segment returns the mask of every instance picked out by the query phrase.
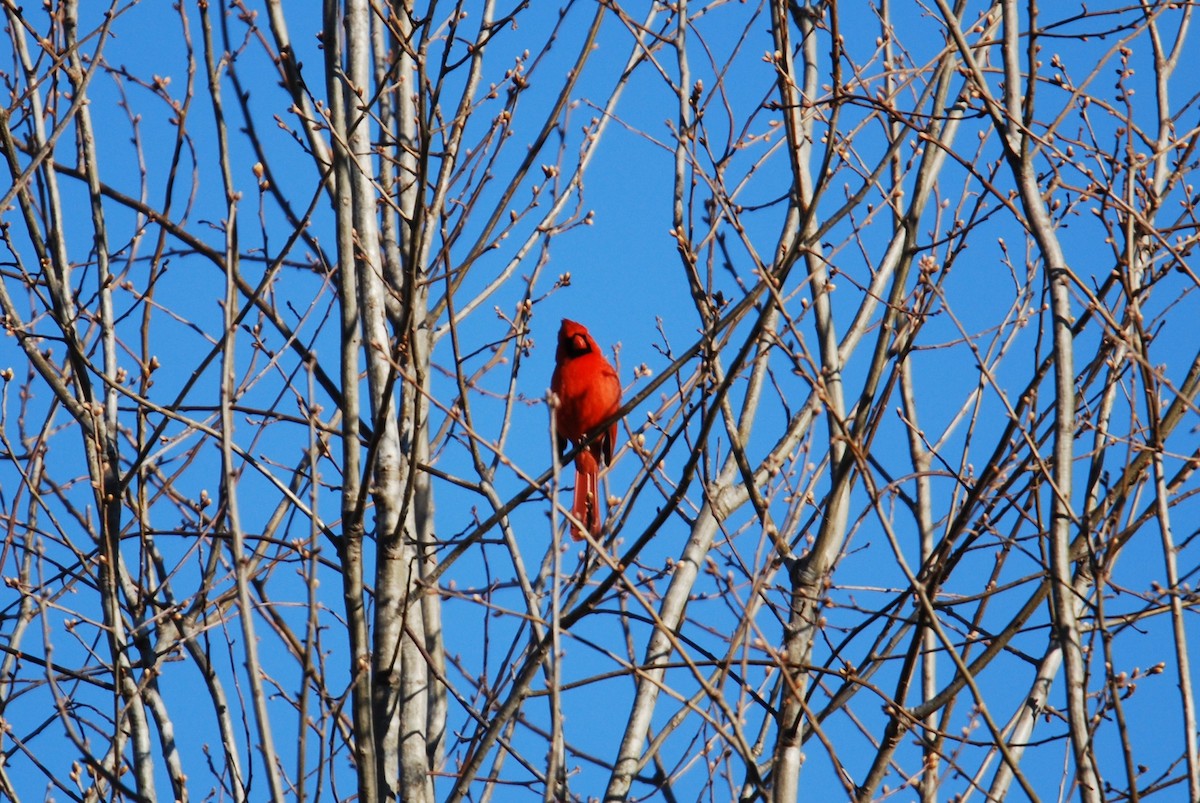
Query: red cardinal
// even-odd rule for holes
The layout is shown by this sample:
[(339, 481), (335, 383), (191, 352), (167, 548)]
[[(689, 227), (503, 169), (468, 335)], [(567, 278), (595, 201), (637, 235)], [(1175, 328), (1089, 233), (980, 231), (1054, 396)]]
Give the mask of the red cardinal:
[[(617, 424), (614, 420), (604, 432), (598, 433), (597, 428), (615, 415), (620, 406), (621, 387), (617, 373), (603, 355), (598, 345), (583, 325), (564, 318), (558, 335), (555, 370), (552, 378), (551, 389), (559, 401), (554, 411), (559, 453), (564, 455), (570, 446), (579, 444), (592, 435), (598, 435), (575, 459), (577, 473), (572, 510), (573, 517), (584, 524), (593, 536), (599, 536), (601, 519), (598, 502), (598, 475), (601, 462), (610, 463), (617, 434)], [(573, 525), (571, 531), (573, 538), (580, 540), (583, 536), (578, 527)]]

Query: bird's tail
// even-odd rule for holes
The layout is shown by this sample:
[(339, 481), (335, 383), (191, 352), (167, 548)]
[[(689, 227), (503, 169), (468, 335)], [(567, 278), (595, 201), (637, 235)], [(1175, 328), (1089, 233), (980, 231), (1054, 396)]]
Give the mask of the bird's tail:
[[(583, 523), (593, 536), (600, 535), (600, 523), (598, 485), (599, 464), (596, 455), (586, 448), (578, 454), (575, 462), (577, 475), (575, 485), (572, 512), (575, 519)], [(571, 528), (572, 537), (576, 540), (582, 540), (584, 534), (574, 523)]]

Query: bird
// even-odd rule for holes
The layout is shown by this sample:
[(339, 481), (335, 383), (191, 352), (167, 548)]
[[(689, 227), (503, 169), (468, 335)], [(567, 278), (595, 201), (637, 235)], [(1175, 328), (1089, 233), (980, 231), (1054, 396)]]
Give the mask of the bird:
[[(580, 541), (584, 535), (577, 523), (582, 523), (594, 538), (600, 534), (598, 476), (601, 463), (610, 464), (617, 435), (617, 423), (614, 418), (621, 404), (621, 386), (617, 372), (604, 356), (598, 344), (583, 324), (564, 318), (559, 329), (555, 365), (550, 388), (556, 400), (553, 412), (558, 454), (564, 456), (571, 446), (577, 446), (595, 436), (575, 457), (576, 479), (572, 509), (571, 536)], [(602, 432), (599, 427), (613, 419)]]

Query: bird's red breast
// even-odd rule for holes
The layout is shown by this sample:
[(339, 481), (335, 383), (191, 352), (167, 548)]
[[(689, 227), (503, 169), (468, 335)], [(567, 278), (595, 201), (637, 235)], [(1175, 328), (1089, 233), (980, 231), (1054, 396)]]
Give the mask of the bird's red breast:
[[(615, 415), (620, 406), (621, 386), (616, 372), (586, 328), (575, 321), (564, 319), (559, 330), (555, 369), (550, 387), (559, 399), (556, 411), (556, 428), (560, 434), (574, 445), (595, 433), (596, 428)], [(598, 442), (598, 448), (592, 450), (606, 462), (610, 461), (617, 434), (617, 427), (614, 421)]]

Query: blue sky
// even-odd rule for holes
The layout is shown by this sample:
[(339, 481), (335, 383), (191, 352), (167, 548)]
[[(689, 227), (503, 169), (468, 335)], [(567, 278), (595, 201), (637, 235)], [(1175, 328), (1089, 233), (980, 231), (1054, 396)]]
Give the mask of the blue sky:
[[(460, 327), (464, 351), (478, 353), (464, 366), (470, 374), (489, 358), (509, 326), (492, 307), (509, 316), (528, 292), (535, 299), (531, 353), (521, 361), (516, 390), (529, 402), (514, 404), (505, 455), (520, 472), (537, 477), (551, 462), (545, 405), (561, 316), (583, 321), (606, 349), (619, 347), (619, 366), (630, 395), (649, 380), (633, 376), (644, 363), (655, 377), (696, 340), (699, 325), (670, 230), (677, 99), (654, 67), (642, 64), (630, 79), (585, 176), (580, 214), (593, 213), (591, 225), (580, 225), (533, 249), (501, 290), (489, 298)], [(912, 358), (923, 429), (936, 441), (981, 380), (976, 356), (961, 330), (985, 354), (995, 338), (1012, 335), (1011, 351), (994, 372), (1005, 397), (1013, 403), (1047, 351), (1037, 315), (1024, 330), (1005, 318), (1029, 264), (1035, 278), (1029, 284), (1035, 312), (1042, 302), (1037, 251), (1016, 220), (958, 164), (947, 165), (916, 241), (946, 275)], [(775, 77), (761, 54), (771, 49), (769, 14), (760, 5), (713, 3), (688, 32), (692, 77), (723, 95), (704, 94), (705, 144), (715, 155), (739, 146), (720, 164), (729, 187), (750, 175), (734, 201), (745, 208), (739, 219), (756, 254), (770, 260), (782, 223), (791, 178), (775, 111), (760, 106), (771, 95)], [(622, 661), (641, 661), (649, 629), (646, 611), (629, 594), (612, 595), (565, 638), (563, 696), (568, 739), (579, 750), (611, 761), (626, 718), (633, 685)], [(469, 696), (471, 680), (485, 674), (495, 684), (512, 670), (511, 645), (528, 637), (517, 614), (526, 606), (513, 584), (512, 560), (493, 530), (443, 578), (460, 596), (445, 602), (451, 680)], [(904, 580), (860, 483), (854, 492), (850, 536), (829, 592), (828, 630), (814, 652), (814, 663), (864, 665), (887, 619), (873, 620), (835, 656), (831, 650), (871, 614), (903, 598)], [(151, 349), (162, 361), (152, 396), (158, 403), (172, 402), (219, 331), (224, 277), (211, 261), (169, 240), (167, 270), (155, 289)], [(175, 133), (174, 111), (126, 78), (97, 74), (90, 91), (102, 154), (102, 178), (127, 195), (139, 196), (137, 161), (127, 143), (139, 137), (147, 170), (146, 202), (162, 204)], [(693, 647), (692, 658), (720, 657), (752, 596), (749, 580), (767, 571), (770, 551), (748, 505), (727, 522), (712, 556), (715, 574), (703, 577), (681, 634)], [(980, 537), (944, 589), (947, 602), (977, 593), (999, 563), (1001, 584), (1011, 584), (981, 612), (983, 631), (1000, 628), (1026, 598), (1042, 561), (1038, 516), (1045, 515), (1048, 491), (1022, 497), (1044, 509), (1008, 509)], [(1118, 41), (1138, 20), (1131, 12), (1066, 22), (1045, 39), (1045, 64), (1057, 53), (1077, 85), (1099, 63), (1092, 90), (1116, 107), (1130, 100), (1134, 121), (1153, 127), (1148, 37), (1130, 42), (1132, 73), (1122, 80), (1139, 94), (1117, 97)], [(236, 60), (273, 179), (301, 211), (316, 191), (317, 171), (300, 146), (274, 119), (294, 127), (285, 94), (252, 36)], [(201, 78), (188, 121), (172, 216), (213, 249), (223, 248), (225, 216), (211, 112)], [(166, 4), (136, 4), (117, 18), (116, 36), (104, 45), (108, 65), (140, 78), (170, 77), (167, 92), (184, 96), (186, 61), (178, 44), (179, 18)], [(556, 41), (532, 71), (493, 179), (477, 203), (487, 211), (539, 125), (581, 42), (592, 4), (573, 3)], [(628, 30), (610, 13), (565, 118), (538, 163), (569, 168), (622, 69), (632, 44)], [(891, 216), (857, 210), (822, 241), (832, 264), (841, 274), (832, 304), (839, 329), (845, 331), (891, 235)], [(272, 290), (286, 317), (336, 377), (336, 298), (301, 244)], [(1115, 263), (1101, 223), (1112, 219), (1123, 176), (1106, 178), (1102, 159), (1089, 164), (1108, 192), (1083, 200), (1071, 187), (1054, 189), (1071, 210), (1058, 232), (1084, 285), (1102, 284)], [(1143, 680), (1125, 706), (1139, 759), (1152, 776), (1168, 770), (1180, 751), (1178, 724), (1168, 712), (1179, 704), (1172, 670)], [(1153, 346), (1168, 378), (1178, 383), (1195, 353), (1196, 302), (1191, 279), (1167, 272), (1146, 300), (1148, 319), (1164, 316)], [(277, 255), (290, 229), (271, 197), (259, 196), (252, 167), (258, 159), (232, 123), (234, 181), (243, 193), (239, 212), (242, 252)], [(1021, 703), (1047, 643), (1045, 608), (980, 680), (995, 718), (1003, 722)], [(1126, 548), (1106, 588), (1108, 616), (1141, 610), (1162, 578), (1162, 548), (1148, 524)], [(944, 443), (942, 468), (982, 471), (1006, 419), (999, 393), (984, 390), (974, 426), (960, 423)], [(306, 428), (247, 413), (236, 424), (238, 441), (284, 479), (306, 445)], [(774, 395), (764, 402), (747, 450), (752, 461), (761, 459), (810, 390), (785, 357), (774, 357)], [(869, 735), (879, 731), (882, 700), (860, 692), (849, 707), (855, 717), (834, 715), (823, 726), (857, 780), (874, 754)], [(783, 574), (764, 593), (754, 624), (764, 643), (741, 645), (739, 676), (766, 698), (771, 693), (763, 664), (782, 639)], [(257, 409), (299, 416), (304, 395), (287, 388), (296, 362), (271, 326), (262, 337), (279, 362), (247, 392), (244, 403)], [(530, 10), (491, 44), (484, 83), (495, 82), (526, 48), (536, 59), (557, 15)], [(690, 533), (683, 516), (670, 517), (627, 575), (635, 588), (653, 598)], [(1115, 638), (1120, 671), (1171, 663), (1170, 620), (1151, 616)], [(673, 735), (662, 754), (668, 772), (678, 770), (675, 793), (687, 800), (709, 780), (697, 744), (715, 736), (704, 724)], [(177, 569), (182, 589), (201, 572), (195, 517), (172, 518), (164, 503), (156, 541)], [(907, 494), (913, 494), (898, 395), (891, 396), (871, 448), (873, 456)], [(446, 482), (436, 488), (437, 535), (458, 537), (488, 515), (486, 500)], [(942, 25), (926, 10), (895, 14), (897, 38), (917, 73), (944, 45)], [(1035, 737), (1051, 740), (1022, 766), (1047, 798), (1055, 796), (1070, 745), (1058, 720), (1038, 725)], [(347, 678), (338, 584), (334, 571), (322, 572), (325, 672), (335, 683)], [(534, 570), (551, 546), (549, 505), (537, 495), (511, 515), (526, 565)], [(1096, 112), (1085, 120), (1076, 113), (1058, 131), (1058, 144), (1096, 142), (1102, 154), (1138, 148), (1110, 117)], [(865, 7), (842, 10), (847, 53), (868, 63), (862, 88), (878, 89), (877, 22)], [(548, 194), (513, 226), (513, 234), (476, 262), (463, 292), (484, 287), (511, 259), (549, 202)], [(713, 289), (737, 300), (754, 267), (729, 226), (724, 227), (732, 267), (702, 248), (701, 269), (713, 266)], [(175, 721), (186, 758), (202, 776), (204, 744), (216, 750), (212, 716), (205, 706), (184, 704)], [(81, 184), (64, 180), (69, 216), (81, 223), (65, 233), (82, 287), (95, 291)], [(289, 8), (291, 35), (318, 98), (323, 95), (312, 10)], [(275, 511), (277, 492), (251, 469), (241, 477), (245, 525), (252, 533)], [(269, 578), (281, 615), (301, 629), (305, 587), (284, 559)], [(979, 147), (987, 173), (1000, 154), (995, 133), (983, 116), (968, 117), (954, 150), (968, 161)], [(218, 489), (216, 440), (201, 448), (176, 489), (192, 497)], [(32, 730), (50, 710), (44, 688), (13, 698), (6, 715), (20, 733)], [(822, 421), (788, 467), (798, 485), (806, 484), (828, 449)], [(1172, 81), (1178, 131), (1195, 125), (1196, 74), (1184, 68)], [(264, 635), (264, 661), (287, 691), (300, 686), (297, 668), (273, 635)], [(631, 543), (649, 522), (661, 501), (652, 490), (632, 498), (620, 537)], [(766, 713), (757, 699), (726, 678), (726, 699), (756, 738)], [(828, 755), (813, 740), (802, 789), (839, 790)], [(812, 315), (800, 311), (799, 298), (809, 295), (798, 269), (783, 289), (810, 353), (816, 353)], [(832, 214), (862, 179), (844, 164), (824, 189), (819, 215)], [(620, 497), (644, 475), (636, 455), (626, 448), (608, 476), (610, 493)], [(437, 469), (468, 479), (474, 474), (460, 434), (440, 446)], [(107, 207), (110, 234), (119, 263), (136, 252), (118, 245), (133, 237), (133, 215), (116, 203)], [(198, 675), (187, 662), (167, 664), (164, 691), (182, 702), (195, 694)], [(53, 470), (74, 478), (84, 474), (79, 438), (54, 439)], [(189, 415), (213, 424), (200, 408), (218, 402), (215, 364), (182, 403)], [(500, 437), (503, 402), (482, 393), (471, 399), (485, 440)], [(963, 485), (946, 475), (934, 478), (935, 528), (943, 529)], [(596, 795), (607, 778), (605, 768), (572, 756), (572, 791)], [(876, 334), (870, 330), (844, 369), (848, 399), (857, 397)], [(55, 660), (80, 666), (88, 661), (96, 630), (77, 639), (54, 636)], [(1173, 509), (1178, 544), (1198, 531), (1193, 481)], [(1113, 432), (1136, 430), (1130, 417), (1145, 411), (1127, 372)], [(987, 742), (967, 698), (960, 699), (946, 730)], [(277, 744), (286, 756), (296, 741), (295, 716), (287, 702), (274, 701)], [(155, 229), (137, 243), (136, 260), (119, 266), (137, 289), (145, 284)], [(1168, 474), (1181, 464), (1175, 456), (1197, 448), (1195, 414), (1171, 437)], [(695, 208), (688, 209), (697, 239), (703, 230), (701, 179), (717, 168), (705, 153), (697, 151)], [(910, 564), (918, 563), (915, 526), (902, 504), (889, 495)], [(870, 164), (885, 136), (877, 121), (868, 121), (854, 141), (863, 162)], [(167, 472), (182, 467), (198, 435), (163, 444), (158, 454)], [(657, 443), (646, 415), (659, 404), (658, 393), (625, 419), (625, 430)], [(308, 231), (333, 254), (333, 217), (321, 202)], [(536, 765), (544, 752), (544, 738), (519, 725), (513, 743)], [(464, 141), (479, 142), (504, 99), (482, 105)], [(1062, 106), (1065, 94), (1048, 84), (1038, 86), (1039, 119)], [(121, 332), (134, 343), (142, 307), (130, 294), (119, 297), (119, 311), (134, 310)], [(1080, 369), (1100, 343), (1101, 328), (1089, 325), (1077, 339)], [(965, 249), (944, 242), (952, 215), (972, 221)], [(1083, 495), (1091, 431), (1077, 440), (1076, 494)], [(517, 472), (502, 465), (494, 480), (503, 499), (525, 486)], [(890, 694), (899, 660), (880, 661), (870, 682)], [(6, 385), (5, 430), (13, 440), (20, 404), (12, 382)], [(1113, 728), (1101, 728), (1102, 762), (1116, 766), (1120, 747)], [(18, 487), (12, 463), (0, 465), (0, 485), (7, 509)], [(681, 446), (665, 454), (661, 478), (675, 479), (687, 455)], [(492, 394), (506, 391), (509, 369), (502, 363), (480, 382)], [(844, 109), (839, 132), (851, 131), (872, 109), (853, 103)], [(683, 697), (697, 690), (686, 668), (669, 672), (669, 685)], [(208, 631), (217, 655), (241, 634), (232, 625)], [(549, 727), (545, 698), (531, 700), (524, 709), (534, 727)], [(536, 166), (509, 206), (522, 209), (543, 172)], [(281, 531), (282, 539), (307, 538), (309, 522), (295, 514)], [(12, 337), (0, 342), (0, 367), (25, 361)], [(65, 602), (45, 620), (56, 630), (84, 604)], [(323, 489), (319, 503), (326, 521), (338, 517), (337, 490)], [(656, 716), (656, 733), (682, 705), (664, 694)], [(910, 733), (896, 760), (908, 770), (920, 764)], [(445, 401), (456, 391), (449, 374), (434, 374), (434, 394)], [(469, 734), (471, 717), (452, 705), (451, 733)], [(46, 786), (36, 771), (15, 780), (31, 797)], [(250, 351), (251, 333), (240, 334), (247, 370), (269, 357)], [(563, 571), (576, 572), (583, 552), (572, 544), (563, 554)], [(335, 762), (339, 794), (351, 787), (344, 753)], [(792, 507), (777, 484), (770, 510), (781, 518)], [(973, 770), (985, 748), (966, 744), (961, 766)], [(30, 409), (44, 416), (50, 392), (36, 387)], [(1183, 191), (1169, 195), (1159, 221), (1168, 226)], [(452, 371), (448, 337), (435, 352), (435, 364)], [(722, 459), (729, 445), (719, 425), (709, 448)], [(1129, 450), (1115, 446), (1108, 470), (1137, 452), (1137, 437)], [(1178, 555), (1181, 575), (1196, 567), (1191, 544)], [(1059, 185), (1086, 183), (1078, 169), (1063, 168)], [(85, 507), (89, 488), (77, 481), (67, 496)], [(655, 53), (672, 79), (677, 68), (667, 47)], [(232, 681), (242, 673), (238, 660), (224, 658), (223, 675)], [(1002, 165), (991, 179), (1005, 193), (1013, 183)], [(221, 85), (231, 119), (239, 119), (228, 80)], [(504, 777), (521, 784), (529, 779), (511, 760)], [(194, 44), (200, 46), (195, 9), (185, 7)], [(1051, 409), (1052, 384), (1043, 382), (1039, 410)], [(73, 164), (73, 147), (65, 137), (56, 158)], [(465, 258), (467, 237), (451, 251), (450, 263)], [(257, 281), (261, 267), (242, 261), (248, 280)], [(1148, 489), (1130, 507), (1138, 513), (1151, 501)], [(336, 485), (336, 468), (323, 464), (323, 480)], [(552, 290), (555, 280), (569, 270), (571, 286)], [(945, 795), (967, 787), (950, 774)], [(135, 118), (116, 105), (123, 88)], [(950, 661), (939, 663), (939, 682), (950, 679)], [(1094, 400), (1103, 383), (1088, 386), (1084, 399)], [(701, 503), (699, 479), (686, 504)], [(1179, 233), (1195, 233), (1187, 211)], [(739, 383), (730, 397), (736, 407), (745, 391)], [(228, 20), (236, 44), (245, 29)], [(1062, 707), (1061, 677), (1051, 705)], [(818, 497), (829, 487), (821, 476), (814, 485)], [(623, 6), (632, 18), (649, 6)]]

